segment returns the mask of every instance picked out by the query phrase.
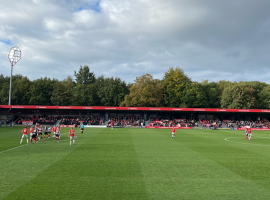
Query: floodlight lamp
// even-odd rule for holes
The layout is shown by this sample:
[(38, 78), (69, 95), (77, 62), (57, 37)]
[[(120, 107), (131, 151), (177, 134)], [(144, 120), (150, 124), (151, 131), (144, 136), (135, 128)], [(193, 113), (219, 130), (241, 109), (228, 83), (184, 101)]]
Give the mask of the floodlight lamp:
[(12, 66), (14, 66), (21, 58), (21, 50), (16, 46), (17, 47), (12, 47), (9, 52), (8, 57)]

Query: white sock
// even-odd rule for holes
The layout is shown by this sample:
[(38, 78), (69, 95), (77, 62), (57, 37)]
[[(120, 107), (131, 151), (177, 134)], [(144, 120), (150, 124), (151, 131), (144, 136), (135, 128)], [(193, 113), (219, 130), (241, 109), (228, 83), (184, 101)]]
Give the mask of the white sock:
[(60, 140), (60, 135), (59, 138)]
[(28, 140), (27, 138), (27, 142), (28, 144)]
[(40, 137), (37, 138), (40, 140)]
[(73, 144), (75, 144), (75, 140), (73, 140)]
[(23, 140), (22, 138), (20, 144), (21, 144)]
[(72, 142), (70, 139), (70, 144), (71, 146)]

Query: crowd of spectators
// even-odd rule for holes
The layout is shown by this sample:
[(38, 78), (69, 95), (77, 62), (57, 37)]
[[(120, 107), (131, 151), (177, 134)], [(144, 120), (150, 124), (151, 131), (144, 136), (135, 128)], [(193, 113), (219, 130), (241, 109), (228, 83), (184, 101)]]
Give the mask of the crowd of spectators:
[(68, 117), (62, 117), (60, 121), (60, 125), (80, 125), (81, 123), (85, 125), (103, 125), (104, 123), (104, 117), (98, 117), (86, 116), (70, 117), (66, 116)]
[(270, 127), (269, 125), (269, 121), (267, 120), (259, 120), (255, 121), (249, 120), (223, 120), (227, 128), (241, 128), (245, 127), (258, 128), (268, 128)]
[[(200, 119), (197, 121), (194, 119), (171, 119), (164, 117), (159, 117), (155, 118), (150, 118), (149, 123), (150, 126), (156, 126), (171, 127), (175, 126), (180, 127), (198, 127), (198, 124), (205, 128), (209, 127), (226, 128), (242, 128), (246, 127), (257, 128), (270, 128), (269, 121), (267, 120), (258, 120), (254, 121), (250, 120), (225, 120), (221, 121), (220, 119)], [(52, 116), (37, 116), (16, 116), (11, 120), (6, 120), (6, 124), (11, 124), (11, 123), (20, 125), (24, 122), (33, 122), (33, 124), (55, 124), (57, 120), (60, 120), (60, 125), (75, 125), (77, 126), (81, 124), (88, 125), (104, 125), (105, 121), (105, 117), (95, 116), (67, 116), (63, 117), (59, 116), (58, 117)], [(114, 126), (138, 126), (142, 127), (145, 126), (145, 122), (143, 118), (138, 116), (130, 117), (119, 116), (117, 117), (110, 117), (108, 121), (108, 128), (113, 121)], [(0, 120), (0, 125), (4, 124), (4, 120)]]
[(122, 117), (118, 116), (120, 117), (110, 117), (108, 123), (108, 127), (112, 126), (111, 125), (112, 122), (114, 126), (122, 126), (120, 127), (127, 126), (141, 126), (139, 127), (145, 126), (145, 120), (140, 117)]
[(199, 119), (199, 123), (200, 123), (202, 127), (213, 127), (222, 128), (222, 121), (218, 119)]
[(160, 126), (171, 127), (175, 126), (182, 127), (198, 127), (197, 121), (193, 119), (185, 120), (187, 119), (176, 119), (172, 120), (167, 118), (151, 118), (150, 121), (149, 125), (152, 126)]
[(60, 117), (55, 117), (41, 116), (37, 116), (33, 115), (35, 116), (15, 116), (13, 120), (8, 120), (7, 119), (6, 124), (10, 124), (11, 123), (20, 125), (24, 122), (33, 122), (33, 124), (37, 124), (35, 123), (42, 124), (52, 124), (56, 122), (56, 120)]

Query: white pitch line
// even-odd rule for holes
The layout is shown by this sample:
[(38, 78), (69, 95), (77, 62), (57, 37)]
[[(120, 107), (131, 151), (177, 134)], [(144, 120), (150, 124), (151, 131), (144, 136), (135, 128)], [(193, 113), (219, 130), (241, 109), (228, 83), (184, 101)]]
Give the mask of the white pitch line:
[(23, 145), (16, 147), (6, 150), (0, 152), (1, 153), (3, 153), (17, 148), (21, 148), (20, 147), (28, 145), (29, 144), (24, 144), (26, 145)]
[[(20, 147), (28, 145), (28, 143), (20, 146), (19, 146), (6, 150), (0, 152), (1, 153), (3, 153), (17, 148), (21, 148)], [(61, 134), (66, 134), (67, 132), (63, 133)], [(41, 141), (36, 141), (39, 142), (43, 142)], [(42, 140), (45, 141), (45, 140), (46, 139)]]
[[(231, 138), (241, 138), (239, 137), (227, 137), (229, 138), (225, 138), (225, 141), (236, 143), (245, 144), (251, 145), (264, 146), (268, 146), (266, 147), (270, 146), (270, 145), (255, 144), (253, 143), (246, 143), (240, 142), (229, 140)], [(269, 139), (270, 139), (270, 138), (266, 138)], [(259, 137), (258, 135), (257, 137)]]

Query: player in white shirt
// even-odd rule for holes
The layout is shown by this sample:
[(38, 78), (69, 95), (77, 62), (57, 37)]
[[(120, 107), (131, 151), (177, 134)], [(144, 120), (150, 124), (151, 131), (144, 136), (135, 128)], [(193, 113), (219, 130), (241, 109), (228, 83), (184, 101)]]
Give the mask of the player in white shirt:
[(50, 138), (51, 130), (51, 126), (49, 126), (48, 129), (48, 138)]

